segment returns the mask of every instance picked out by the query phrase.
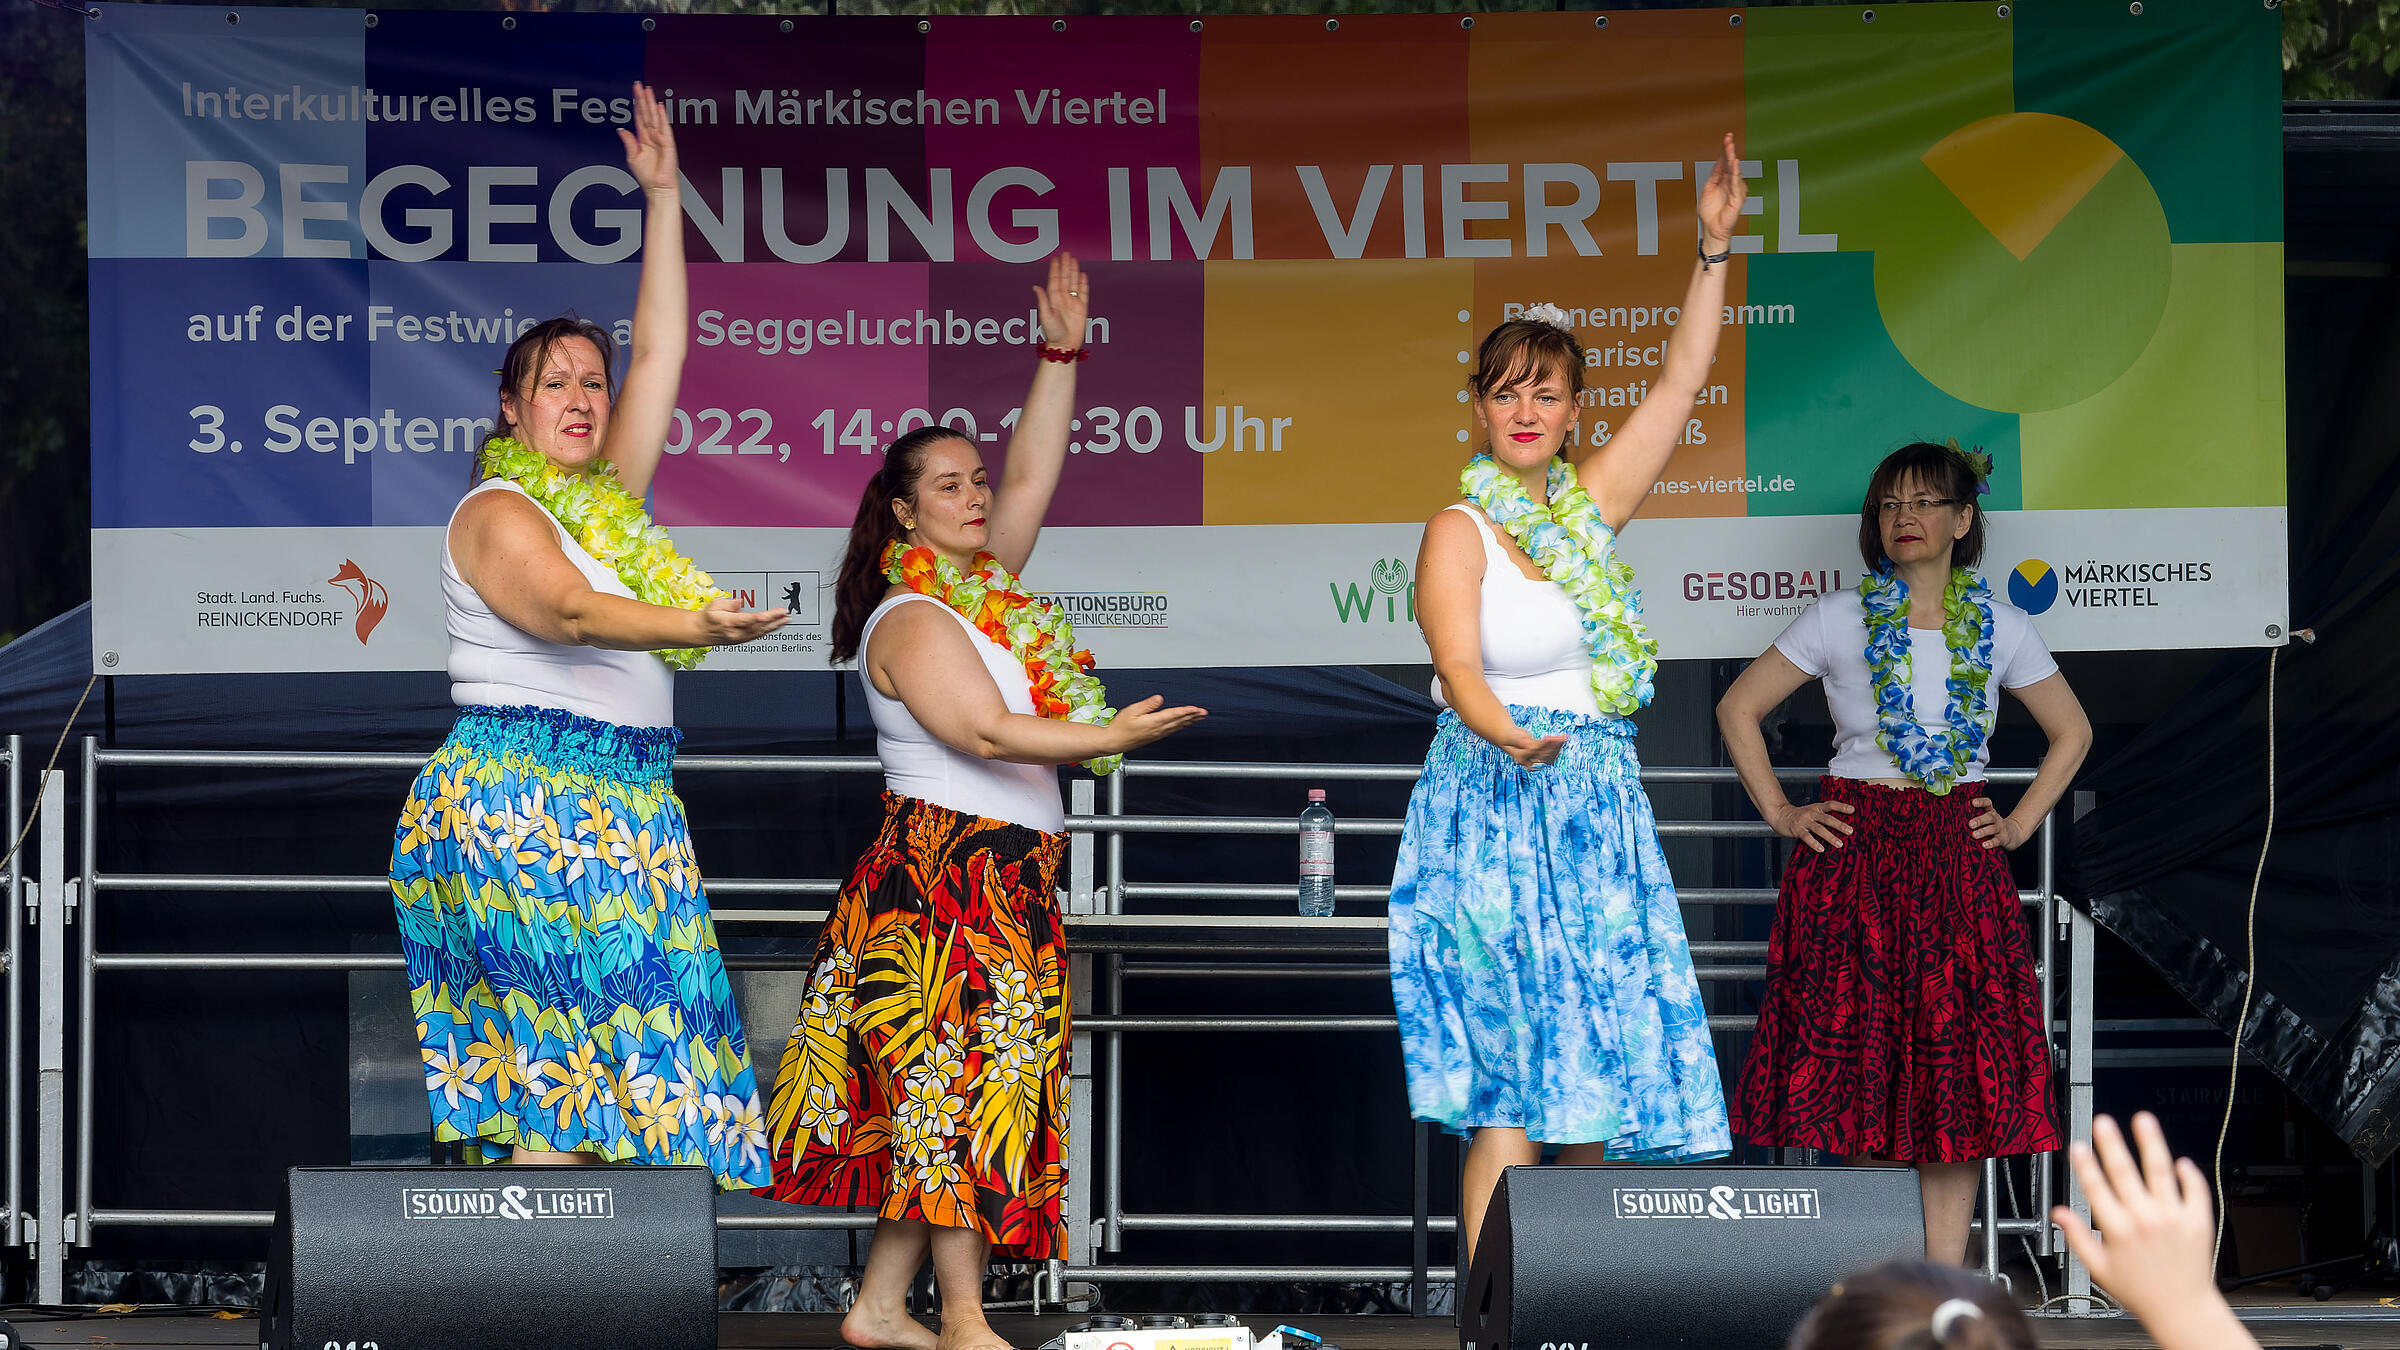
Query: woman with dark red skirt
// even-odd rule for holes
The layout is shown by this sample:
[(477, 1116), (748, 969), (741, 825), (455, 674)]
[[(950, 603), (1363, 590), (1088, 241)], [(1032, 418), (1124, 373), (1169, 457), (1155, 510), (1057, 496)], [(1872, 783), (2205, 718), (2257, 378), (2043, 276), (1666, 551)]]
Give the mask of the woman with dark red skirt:
[[(2057, 1150), (2047, 1029), (2021, 905), (2003, 853), (2027, 841), (2070, 783), (2092, 740), (2087, 717), (2025, 613), (1997, 598), (1972, 570), (1982, 553), (1988, 458), (1921, 441), (1894, 452), (1875, 470), (1862, 505), (1859, 543), (1868, 571), (1857, 590), (1828, 595), (1800, 616), (1736, 681), (1717, 708), (1720, 727), (1746, 790), (1769, 825), (1801, 843), (1784, 875), (1769, 947), (1767, 993), (1731, 1112), (1734, 1132), (1755, 1144), (1827, 1149), (1860, 1164), (1913, 1165), (1919, 1172), (1929, 1258), (1963, 1264), (1982, 1159)], [(1792, 805), (1773, 774), (1760, 721), (1809, 679), (1822, 679), (1834, 724), (1835, 753), (1814, 803)], [(2012, 812), (2002, 815), (1985, 792), (1986, 747), (2002, 687), (2018, 697), (2049, 738), (2041, 769)]]

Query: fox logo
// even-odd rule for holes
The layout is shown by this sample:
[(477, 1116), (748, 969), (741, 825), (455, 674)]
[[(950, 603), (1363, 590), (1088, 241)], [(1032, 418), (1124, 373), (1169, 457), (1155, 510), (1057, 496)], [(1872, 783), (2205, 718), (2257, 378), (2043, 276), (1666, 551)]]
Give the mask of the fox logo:
[(388, 594), (383, 586), (366, 575), (353, 560), (345, 559), (339, 570), (328, 580), (330, 584), (341, 586), (352, 595), (356, 609), (354, 631), (362, 645), (366, 644), (371, 633), (384, 616), (389, 606)]

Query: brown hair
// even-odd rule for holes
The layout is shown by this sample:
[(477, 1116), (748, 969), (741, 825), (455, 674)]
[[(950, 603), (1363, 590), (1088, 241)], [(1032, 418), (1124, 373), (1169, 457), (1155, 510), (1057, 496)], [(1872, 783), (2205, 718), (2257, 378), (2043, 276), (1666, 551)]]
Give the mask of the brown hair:
[(1879, 571), (1888, 564), (1880, 527), (1880, 502), (1896, 494), (1902, 485), (1912, 479), (1971, 513), (1968, 531), (1954, 542), (1950, 559), (1954, 568), (1974, 568), (1981, 559), (1984, 546), (1985, 523), (1978, 492), (1982, 478), (1962, 453), (1940, 444), (1918, 440), (1887, 455), (1871, 476), (1861, 508), (1859, 542), (1861, 556), (1869, 573)]
[[(533, 382), (538, 378), (553, 344), (578, 337), (590, 341), (597, 350), (603, 370), (608, 373), (609, 392), (612, 402), (616, 394), (615, 345), (612, 335), (602, 326), (571, 313), (535, 323), (518, 336), (507, 349), (498, 373), (501, 402), (486, 441), (516, 437), (517, 430), (507, 414), (506, 398), (512, 394), (524, 399)], [(482, 457), (478, 454), (475, 478), (482, 478)]]
[[(1919, 1261), (1895, 1261), (1836, 1284), (1798, 1324), (1787, 1343), (1787, 1350), (2035, 1350), (2036, 1342), (2028, 1321), (2000, 1286), (1961, 1268)], [(1955, 1314), (1947, 1320), (1945, 1336), (1936, 1336), (1935, 1315), (1951, 1299), (1972, 1305), (1975, 1315)]]
[(889, 544), (904, 534), (890, 503), (901, 499), (913, 504), (927, 451), (946, 439), (973, 445), (958, 431), (939, 425), (915, 430), (894, 440), (886, 449), (881, 465), (864, 486), (836, 581), (835, 610), (830, 629), (830, 657), (835, 662), (847, 662), (857, 655), (866, 619), (881, 600), (889, 584), (883, 573), (883, 556)]
[(1562, 374), (1576, 395), (1583, 391), (1584, 354), (1572, 334), (1548, 323), (1524, 318), (1503, 322), (1487, 334), (1480, 347), (1469, 390), (1476, 399), (1547, 374)]

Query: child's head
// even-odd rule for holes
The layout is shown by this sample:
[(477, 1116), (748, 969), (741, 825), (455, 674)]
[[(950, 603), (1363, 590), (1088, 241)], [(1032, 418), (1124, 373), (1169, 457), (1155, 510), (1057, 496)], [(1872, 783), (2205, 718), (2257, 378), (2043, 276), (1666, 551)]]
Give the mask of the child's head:
[(1820, 1300), (1794, 1331), (1786, 1350), (2035, 1350), (2035, 1336), (2020, 1310), (2000, 1287), (1971, 1272), (1946, 1265), (1903, 1261), (1888, 1263), (1841, 1282)]

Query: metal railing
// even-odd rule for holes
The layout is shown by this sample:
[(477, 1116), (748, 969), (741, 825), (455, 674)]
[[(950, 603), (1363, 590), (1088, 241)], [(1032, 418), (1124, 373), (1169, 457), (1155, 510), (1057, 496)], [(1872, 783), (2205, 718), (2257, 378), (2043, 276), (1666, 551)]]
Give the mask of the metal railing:
[[(1397, 1019), (1385, 1016), (1127, 1015), (1125, 982), (1250, 976), (1308, 980), (1383, 980), (1385, 917), (1273, 918), (1198, 911), (1129, 915), (1127, 901), (1220, 902), (1291, 899), (1290, 884), (1141, 883), (1126, 875), (1126, 836), (1293, 836), (1295, 818), (1137, 815), (1125, 809), (1129, 779), (1405, 783), (1418, 777), (1418, 766), (1130, 761), (1108, 780), (1104, 810), (1090, 778), (1071, 781), (1066, 922), (1076, 973), (1075, 1061), (1088, 1067), (1093, 1039), (1106, 1043), (1102, 1090), (1073, 1094), (1071, 1140), (1092, 1138), (1093, 1096), (1100, 1098), (1100, 1204), (1094, 1205), (1089, 1163), (1070, 1158), (1066, 1218), (1095, 1254), (1121, 1252), (1127, 1231), (1413, 1233), (1411, 1266), (1151, 1266), (1049, 1263), (1046, 1295), (1063, 1301), (1066, 1282), (1287, 1280), (1408, 1283), (1416, 1311), (1425, 1312), (1428, 1285), (1455, 1279), (1453, 1270), (1428, 1268), (1429, 1235), (1455, 1232), (1455, 1218), (1430, 1213), (1429, 1126), (1415, 1124), (1414, 1212), (1407, 1215), (1184, 1214), (1127, 1212), (1123, 1165), (1126, 1036), (1154, 1032), (1393, 1031)], [(45, 1048), (66, 1023), (65, 928), (80, 926), (74, 970), (76, 1090), (70, 1130), (50, 1130), (55, 1105), (44, 1095), (40, 1193), (30, 1225), (19, 1216), (17, 1122), (12, 1114), (8, 1163), (9, 1237), (33, 1243), (42, 1300), (54, 1302), (68, 1248), (88, 1245), (99, 1226), (271, 1226), (271, 1211), (99, 1208), (93, 1200), (94, 1047), (101, 974), (167, 971), (351, 971), (403, 969), (400, 955), (363, 953), (170, 953), (99, 950), (93, 937), (100, 903), (119, 893), (388, 893), (386, 876), (101, 872), (97, 866), (104, 774), (121, 770), (367, 769), (414, 775), (425, 757), (407, 754), (117, 750), (82, 741), (79, 868), (66, 876), (60, 791), (44, 795), (42, 880), (27, 890), (47, 961), (55, 943), (60, 970), (38, 986)], [(874, 757), (693, 755), (678, 758), (679, 774), (879, 774)], [(2038, 965), (2045, 1010), (2052, 1006), (2060, 929), (2072, 912), (2056, 905), (2052, 821), (2039, 832), (2039, 887), (2019, 897), (2038, 912)], [(1987, 1163), (1982, 1231), (2036, 1237), (2043, 1256), (2058, 1250), (2048, 1221), (2054, 1169), (2039, 1165), (2033, 1216), (2001, 1219), (1997, 1167)], [(1716, 982), (1762, 979), (1765, 942), (1693, 942), (1699, 978)], [(722, 878), (707, 883), (711, 897), (827, 898), (839, 892), (841, 878)], [(726, 1229), (871, 1228), (873, 1213), (723, 1215)], [(1660, 821), (1665, 839), (1767, 839), (1773, 832), (1760, 821)], [(2077, 1121), (2089, 1128), (2089, 1025), (2089, 972), (2079, 970), (2081, 997), (2069, 1010), (2067, 1043), (2084, 1048)], [(1683, 904), (1772, 905), (1778, 892), (1765, 886), (1678, 888)], [(718, 923), (808, 923), (823, 919), (822, 908), (714, 908)], [(1641, 776), (1650, 785), (1736, 785), (1731, 768), (1653, 768)], [(732, 955), (729, 969), (801, 969), (807, 958)], [(1400, 820), (1343, 818), (1340, 834), (1397, 836)], [(19, 820), (18, 743), (8, 741), (9, 818)], [(1338, 900), (1381, 902), (1388, 886), (1341, 886)], [(1717, 1033), (1748, 1029), (1753, 1017), (1710, 1016)], [(2029, 783), (2032, 771), (1991, 771), (1992, 783)], [(1352, 956), (1328, 965), (1272, 959), (1299, 955)], [(7, 941), (11, 990), (18, 980), (13, 921)], [(67, 1139), (74, 1149), (72, 1198), (64, 1188)], [(15, 1063), (20, 1040), (12, 1001), (9, 1057)], [(1986, 1270), (1997, 1272), (1999, 1242), (1986, 1242)], [(1813, 780), (1817, 770), (1788, 769), (1779, 778)], [(1089, 1011), (1102, 991), (1107, 1012)]]

